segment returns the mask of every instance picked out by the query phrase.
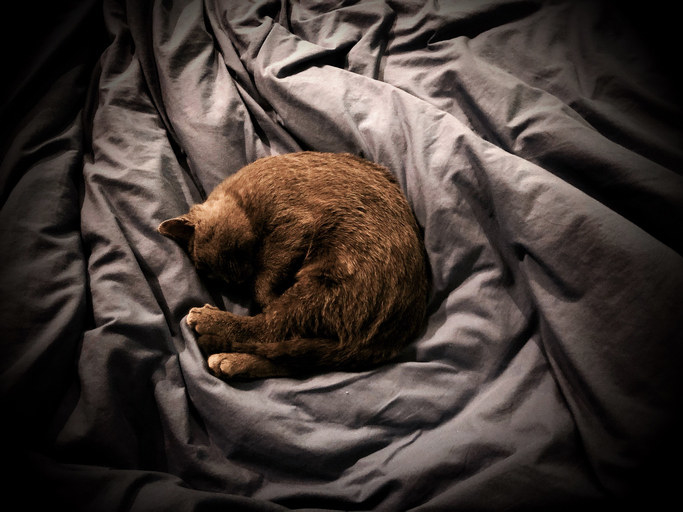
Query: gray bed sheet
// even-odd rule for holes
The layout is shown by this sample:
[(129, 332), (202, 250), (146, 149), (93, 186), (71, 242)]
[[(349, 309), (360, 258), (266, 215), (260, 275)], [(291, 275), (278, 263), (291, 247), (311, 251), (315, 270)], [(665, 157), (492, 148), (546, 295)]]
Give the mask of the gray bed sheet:
[[(0, 218), (3, 432), (10, 475), (2, 484), (25, 503), (67, 504), (70, 510), (545, 510), (653, 499), (674, 492), (680, 469), (681, 354), (683, 325), (683, 136), (680, 93), (661, 65), (616, 3), (559, 1), (134, 1), (74, 2), (45, 61), (54, 63), (6, 142), (0, 177), (3, 203)], [(202, 200), (221, 180), (258, 157), (301, 150), (352, 152), (386, 165), (397, 178), (424, 232), (433, 286), (425, 330), (398, 360), (371, 371), (226, 383), (212, 377), (184, 319), (190, 307), (209, 303), (246, 315), (250, 306), (197, 275), (182, 249), (156, 232), (157, 224)]]

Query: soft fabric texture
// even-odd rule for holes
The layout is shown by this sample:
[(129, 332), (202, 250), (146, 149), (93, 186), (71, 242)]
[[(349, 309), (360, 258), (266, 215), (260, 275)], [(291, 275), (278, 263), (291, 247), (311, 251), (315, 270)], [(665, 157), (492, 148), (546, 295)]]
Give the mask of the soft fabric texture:
[[(666, 72), (679, 66), (677, 57), (653, 56), (663, 38), (647, 42), (616, 2), (435, 0), (429, 1), (124, 1), (69, 2), (62, 11), (27, 11), (25, 17), (52, 15), (41, 28), (5, 99), (2, 148), (0, 234), (3, 439), (12, 476), (4, 479), (8, 493), (28, 503), (64, 503), (72, 510), (530, 510), (659, 498), (679, 479), (683, 280), (683, 134), (679, 91)], [(184, 318), (191, 307), (210, 303), (240, 314), (248, 310), (199, 277), (181, 248), (155, 231), (161, 221), (187, 211), (223, 179), (259, 157), (302, 150), (352, 152), (386, 166), (395, 175), (423, 230), (433, 284), (427, 327), (396, 362), (363, 372), (225, 383), (211, 375)]]

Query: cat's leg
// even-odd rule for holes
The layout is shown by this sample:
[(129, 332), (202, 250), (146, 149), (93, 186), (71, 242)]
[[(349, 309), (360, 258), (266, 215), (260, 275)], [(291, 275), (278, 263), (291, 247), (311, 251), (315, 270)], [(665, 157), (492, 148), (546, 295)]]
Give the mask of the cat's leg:
[(292, 231), (290, 227), (284, 226), (279, 229), (274, 230), (265, 242), (260, 257), (260, 272), (255, 276), (254, 287), (254, 298), (261, 307), (265, 307), (284, 293), (288, 288), (294, 284), (296, 273), (306, 261), (310, 254), (314, 243), (314, 236), (316, 229), (314, 225), (315, 219), (300, 219), (296, 231)]
[[(281, 328), (273, 328), (272, 321), (267, 323), (268, 317), (281, 315), (273, 312), (268, 315), (262, 314), (252, 317), (235, 315), (207, 304), (199, 308), (191, 308), (186, 321), (197, 333), (197, 342), (203, 353), (209, 356), (209, 364), (216, 375), (223, 374), (226, 378), (234, 374), (244, 377), (275, 376), (288, 374), (290, 370), (284, 368), (298, 368), (297, 374), (313, 366), (333, 366), (341, 355), (338, 350), (338, 341), (320, 338), (300, 338), (286, 339)], [(235, 353), (250, 355), (253, 358), (240, 358)], [(221, 358), (213, 357), (220, 354)]]
[(363, 370), (395, 358), (401, 352), (399, 347), (388, 347), (362, 346), (352, 343), (341, 343), (336, 340), (323, 338), (293, 338), (278, 342), (256, 343), (245, 343), (235, 342), (232, 346), (234, 353), (241, 353), (264, 358), (282, 370), (288, 369), (292, 374), (300, 375), (321, 369), (334, 369)]
[[(297, 274), (295, 283), (270, 302), (259, 315), (250, 318), (250, 333), (233, 336), (229, 352), (239, 352), (262, 356), (285, 366), (303, 369), (310, 365), (335, 366), (353, 357), (351, 351), (363, 341), (354, 337), (360, 331), (358, 319), (354, 318), (354, 314), (346, 311), (349, 301), (342, 288), (322, 275), (328, 276), (324, 269), (310, 264), (304, 266)], [(339, 336), (343, 336), (345, 343), (340, 343)]]
[(187, 315), (186, 323), (197, 332), (197, 342), (202, 351), (207, 355), (232, 351), (232, 343), (237, 340), (252, 342), (258, 342), (264, 339), (263, 326), (258, 317), (236, 315), (207, 304), (202, 307), (193, 307)]
[[(356, 311), (355, 307), (349, 310), (349, 302), (342, 289), (328, 278), (320, 278), (321, 272), (308, 266), (309, 274), (316, 272), (312, 278), (299, 271), (299, 279), (266, 307), (261, 314), (249, 317), (235, 315), (207, 305), (201, 308), (192, 308), (186, 320), (198, 334), (198, 344), (205, 354), (232, 352), (246, 353), (267, 358), (278, 364), (302, 370), (312, 366), (338, 367), (348, 365), (365, 358), (384, 359), (384, 354), (360, 354), (359, 350), (365, 343), (363, 339), (356, 338), (356, 334), (362, 331), (365, 313)], [(341, 344), (337, 336), (342, 336), (345, 341)]]
[(310, 369), (311, 365), (322, 366), (332, 366), (340, 362), (340, 357), (346, 359), (347, 355), (339, 351), (339, 343), (334, 340), (322, 338), (293, 338), (274, 342), (254, 343), (237, 341), (232, 344), (232, 350), (236, 353), (247, 353), (255, 356), (259, 356), (281, 365), (302, 370)]
[(282, 377), (291, 375), (292, 371), (285, 367), (277, 364), (263, 357), (245, 353), (219, 353), (211, 355), (208, 359), (208, 364), (214, 375), (225, 380), (240, 379), (266, 378), (271, 377)]
[[(251, 344), (237, 344), (236, 349), (249, 351), (245, 352), (219, 353), (211, 355), (208, 359), (208, 364), (213, 374), (223, 380), (299, 376), (306, 375), (324, 369), (342, 369), (362, 372), (394, 357), (396, 353), (381, 353), (380, 351), (364, 348), (339, 352), (334, 349), (339, 345), (330, 340), (308, 338), (283, 341), (279, 343)], [(269, 355), (272, 359), (252, 352)]]

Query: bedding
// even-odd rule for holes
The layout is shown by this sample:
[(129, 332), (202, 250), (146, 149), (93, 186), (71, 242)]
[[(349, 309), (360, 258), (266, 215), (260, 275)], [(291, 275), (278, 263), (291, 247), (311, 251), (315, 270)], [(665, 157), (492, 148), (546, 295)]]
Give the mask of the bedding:
[[(449, 1), (105, 0), (40, 5), (8, 20), (25, 28), (7, 52), (21, 52), (3, 93), (0, 235), (1, 371), (6, 500), (17, 499), (23, 507), (65, 505), (71, 510), (573, 510), (588, 505), (652, 504), (676, 493), (680, 475), (681, 352), (683, 324), (683, 129), (675, 57), (667, 58), (667, 28), (666, 11), (629, 11), (611, 2), (480, 0)], [(217, 183), (259, 157), (301, 150), (352, 152), (389, 167), (405, 193), (423, 230), (433, 286), (425, 328), (398, 360), (365, 372), (330, 372), (306, 378), (224, 382), (212, 377), (184, 318), (191, 307), (208, 303), (245, 315), (251, 307), (217, 284), (201, 279), (180, 247), (156, 232), (158, 224), (204, 199)]]

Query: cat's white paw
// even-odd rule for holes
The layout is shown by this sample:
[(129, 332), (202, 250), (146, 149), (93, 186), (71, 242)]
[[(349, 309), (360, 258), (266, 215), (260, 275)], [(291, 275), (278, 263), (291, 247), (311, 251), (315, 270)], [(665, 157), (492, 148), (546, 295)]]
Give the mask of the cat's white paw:
[(204, 306), (200, 307), (195, 307), (191, 308), (186, 318), (186, 323), (191, 327), (197, 330), (197, 326), (201, 323), (211, 322), (212, 319), (210, 313), (208, 316), (207, 313), (218, 311), (222, 311), (217, 307), (213, 306), (209, 304), (205, 304)]
[(211, 355), (208, 359), (208, 365), (213, 374), (220, 378), (227, 379), (242, 375), (247, 376), (250, 371), (252, 362), (256, 358), (248, 354), (236, 353), (219, 353)]
[(262, 357), (246, 353), (218, 353), (211, 355), (208, 359), (208, 364), (213, 374), (219, 378), (226, 380), (235, 379), (244, 379), (270, 377), (284, 376), (290, 373), (284, 368), (279, 367), (270, 361)]

